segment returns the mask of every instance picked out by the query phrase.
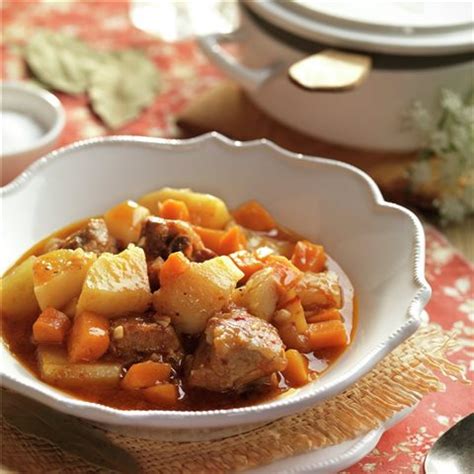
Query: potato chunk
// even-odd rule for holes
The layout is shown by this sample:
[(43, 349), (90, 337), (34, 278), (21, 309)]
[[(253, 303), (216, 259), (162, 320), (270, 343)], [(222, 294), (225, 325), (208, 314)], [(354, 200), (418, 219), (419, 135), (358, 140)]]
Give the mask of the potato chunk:
[(272, 268), (268, 267), (254, 273), (248, 281), (246, 285), (236, 290), (234, 300), (239, 306), (243, 306), (253, 315), (267, 321), (270, 321), (275, 310), (279, 299), (278, 285)]
[(71, 299), (79, 295), (87, 272), (90, 267), (96, 258), (96, 254), (84, 252), (81, 248), (75, 250), (67, 249), (61, 249), (49, 252), (37, 258), (33, 266), (33, 273), (34, 289), (40, 308), (43, 310), (49, 307), (53, 307), (57, 309), (61, 309), (70, 302)]
[(147, 272), (146, 260), (143, 249), (130, 245), (126, 250), (116, 255), (105, 253), (100, 256), (88, 271), (79, 299), (76, 311), (76, 316), (85, 311), (91, 311), (109, 317), (116, 317), (135, 312), (141, 313), (147, 309), (151, 302), (152, 297)]
[(40, 309), (34, 292), (33, 273), (33, 265), (38, 257), (30, 256), (0, 280), (0, 314), (4, 317), (17, 320), (32, 319), (38, 316)]
[(301, 299), (301, 303), (305, 309), (322, 308), (327, 308), (332, 307), (337, 308), (341, 308), (342, 304), (342, 298), (341, 289), (338, 282), (337, 274), (331, 271), (318, 273), (306, 272), (296, 289), (298, 295)]
[(192, 224), (215, 229), (222, 229), (231, 218), (230, 214), (224, 202), (220, 199), (212, 195), (208, 194), (194, 192), (190, 189), (177, 189), (166, 187), (143, 196), (139, 199), (139, 203), (149, 209), (152, 214), (159, 215), (159, 203), (171, 199), (184, 202), (189, 210), (190, 220)]
[(103, 215), (108, 229), (111, 234), (122, 243), (127, 246), (130, 243), (135, 243), (139, 240), (143, 223), (150, 214), (150, 211), (146, 208), (137, 204), (136, 202), (129, 200), (119, 204), (108, 211)]
[(89, 385), (99, 385), (109, 387), (117, 386), (120, 380), (121, 364), (113, 362), (75, 363), (69, 362), (65, 348), (54, 346), (39, 346), (37, 350), (37, 355), (40, 374), (42, 380), (53, 385), (71, 388), (80, 388)]
[(228, 256), (222, 256), (200, 263), (191, 263), (187, 269), (176, 278), (166, 282), (154, 295), (154, 307), (160, 313), (169, 315), (178, 330), (185, 333), (195, 334), (203, 331), (209, 318), (216, 312), (221, 310), (228, 302), (237, 283), (244, 275)]

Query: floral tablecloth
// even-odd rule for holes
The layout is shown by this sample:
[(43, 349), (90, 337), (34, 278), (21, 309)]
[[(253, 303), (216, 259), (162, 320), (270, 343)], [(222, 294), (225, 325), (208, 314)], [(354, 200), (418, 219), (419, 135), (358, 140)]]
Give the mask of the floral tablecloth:
[[(26, 79), (28, 72), (21, 55), (21, 47), (37, 28), (48, 28), (77, 35), (96, 47), (105, 49), (140, 48), (151, 57), (162, 74), (163, 88), (153, 105), (136, 120), (114, 133), (170, 137), (179, 135), (173, 119), (191, 99), (219, 82), (223, 77), (200, 53), (194, 41), (167, 44), (133, 27), (129, 19), (129, 4), (125, 2), (75, 2), (54, 0), (41, 2), (2, 2), (3, 34), (1, 49), (3, 79)], [(387, 473), (420, 472), (424, 456), (436, 439), (459, 419), (474, 411), (474, 393), (472, 387), (446, 380), (446, 392), (427, 396), (410, 416), (385, 434), (374, 451), (359, 463), (349, 469), (346, 473)], [(432, 321), (447, 329), (459, 330), (458, 349), (452, 356), (452, 360), (466, 367), (470, 379), (474, 370), (473, 324), (474, 320), (473, 267), (445, 241), (441, 234), (431, 227), (426, 227), (427, 243), (427, 277), (433, 288), (433, 297), (427, 308)], [(57, 94), (66, 109), (67, 124), (59, 145), (64, 145), (79, 139), (111, 134), (88, 107), (87, 97)]]

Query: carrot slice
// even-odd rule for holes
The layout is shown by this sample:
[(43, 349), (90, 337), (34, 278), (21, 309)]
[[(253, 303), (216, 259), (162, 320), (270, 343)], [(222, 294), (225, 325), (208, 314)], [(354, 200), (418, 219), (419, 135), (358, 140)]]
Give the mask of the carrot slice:
[(33, 325), (33, 337), (36, 343), (41, 344), (62, 344), (64, 341), (67, 333), (71, 326), (71, 322), (66, 314), (51, 307), (47, 307), (40, 315)]
[(163, 383), (144, 389), (143, 390), (143, 394), (146, 400), (150, 402), (158, 405), (169, 406), (174, 406), (178, 401), (178, 390), (177, 386), (169, 383)]
[(257, 231), (268, 231), (276, 228), (277, 226), (276, 222), (267, 210), (260, 204), (256, 201), (253, 200), (243, 204), (232, 213), (237, 223), (249, 229)]
[(163, 286), (172, 281), (185, 272), (189, 268), (190, 264), (189, 260), (184, 256), (182, 252), (175, 252), (170, 254), (164, 263), (162, 264), (159, 275), (160, 284)]
[(342, 316), (340, 312), (336, 309), (332, 308), (315, 313), (307, 316), (306, 319), (308, 323), (315, 323), (333, 320), (337, 320), (342, 321)]
[(158, 382), (163, 382), (168, 381), (171, 373), (171, 366), (166, 363), (162, 363), (151, 361), (142, 362), (134, 364), (130, 367), (122, 380), (121, 387), (127, 390), (132, 390), (150, 387), (154, 385)]
[(314, 350), (331, 347), (343, 346), (347, 345), (348, 341), (346, 329), (342, 321), (338, 320), (330, 320), (311, 324), (310, 323), (308, 333), (309, 344), (312, 350)]
[(190, 214), (187, 205), (182, 201), (177, 200), (173, 199), (166, 199), (166, 200), (158, 204), (158, 213), (160, 217), (167, 219), (181, 220), (190, 222)]
[(89, 362), (97, 360), (107, 351), (110, 342), (109, 337), (109, 321), (105, 317), (89, 311), (85, 311), (75, 317), (69, 340), (69, 358), (71, 362), (77, 362), (82, 361)]
[(289, 385), (296, 387), (304, 385), (309, 381), (309, 375), (308, 362), (306, 358), (298, 351), (294, 349), (290, 349), (286, 351), (286, 356), (288, 363), (287, 367), (282, 373)]
[(247, 243), (247, 239), (241, 227), (237, 226), (233, 226), (227, 230), (221, 239), (219, 245), (219, 255), (227, 255), (234, 252), (245, 249)]
[(317, 273), (323, 271), (326, 266), (326, 254), (323, 246), (314, 244), (305, 240), (297, 242), (296, 246), (295, 246), (291, 260), (297, 268), (303, 271), (309, 271)]
[(241, 282), (245, 283), (253, 274), (264, 267), (264, 264), (251, 253), (251, 252), (244, 250), (232, 252), (229, 256), (240, 270), (246, 275), (242, 278)]
[(193, 228), (196, 232), (201, 238), (205, 247), (219, 254), (220, 252), (220, 243), (226, 232), (222, 230), (218, 230), (197, 226), (193, 226)]

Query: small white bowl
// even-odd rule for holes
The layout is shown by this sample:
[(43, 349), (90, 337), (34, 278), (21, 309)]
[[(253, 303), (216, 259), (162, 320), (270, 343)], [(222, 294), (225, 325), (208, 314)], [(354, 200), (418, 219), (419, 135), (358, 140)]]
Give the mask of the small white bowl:
[(26, 143), (9, 153), (0, 153), (0, 185), (5, 185), (18, 175), (35, 160), (52, 150), (56, 144), (65, 124), (65, 112), (59, 100), (51, 93), (43, 89), (21, 82), (1, 82), (1, 105), (2, 111), (11, 111), (20, 113), (32, 118), (43, 128), (44, 132), (39, 138), (32, 143)]
[(424, 277), (424, 232), (419, 220), (405, 208), (386, 202), (372, 179), (358, 169), (343, 163), (291, 153), (265, 140), (235, 142), (215, 133), (187, 140), (168, 140), (139, 137), (112, 137), (83, 141), (54, 152), (37, 162), (12, 183), (0, 190), (5, 224), (0, 234), (0, 269), (1, 273), (33, 244), (56, 229), (84, 217), (101, 214), (116, 203), (128, 198), (136, 199), (142, 194), (164, 186), (189, 187), (218, 195), (232, 208), (249, 199), (258, 199), (279, 222), (311, 240), (322, 243), (351, 278), (359, 303), (359, 321), (354, 341), (338, 361), (316, 381), (289, 395), (257, 405), (242, 408), (202, 411), (123, 411), (77, 399), (38, 380), (12, 356), (5, 344), (0, 344), (1, 373), (3, 385), (65, 413), (112, 426), (130, 435), (151, 436), (177, 440), (207, 439), (229, 435), (297, 412), (335, 396), (364, 376), (385, 356), (415, 332), (422, 320), (421, 313), (430, 296), (430, 288)]

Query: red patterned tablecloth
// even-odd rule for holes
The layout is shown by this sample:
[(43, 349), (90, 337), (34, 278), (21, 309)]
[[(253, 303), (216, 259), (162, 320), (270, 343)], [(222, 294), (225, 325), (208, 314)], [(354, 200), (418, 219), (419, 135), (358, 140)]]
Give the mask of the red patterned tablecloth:
[[(128, 2), (74, 2), (63, 0), (39, 2), (28, 1), (4, 2), (2, 6), (3, 34), (1, 50), (2, 60), (2, 77), (9, 80), (26, 78), (28, 74), (19, 47), (39, 28), (48, 28), (75, 34), (97, 47), (107, 49), (142, 48), (154, 61), (162, 73), (163, 90), (152, 106), (142, 114), (140, 118), (114, 133), (170, 137), (178, 135), (173, 119), (190, 100), (222, 79), (221, 75), (201, 54), (193, 41), (168, 44), (134, 28), (130, 23)], [(462, 417), (474, 411), (474, 392), (472, 387), (446, 380), (446, 392), (427, 396), (410, 416), (385, 434), (373, 453), (345, 472), (350, 473), (389, 473), (420, 472), (424, 456), (437, 437)], [(466, 367), (470, 379), (474, 370), (474, 326), (473, 267), (455, 251), (435, 229), (427, 226), (427, 277), (433, 288), (433, 297), (427, 308), (432, 321), (447, 329), (459, 330), (459, 348), (452, 356), (452, 360)], [(89, 108), (86, 96), (72, 96), (57, 94), (66, 109), (67, 124), (59, 145), (67, 144), (79, 139), (111, 134)]]

